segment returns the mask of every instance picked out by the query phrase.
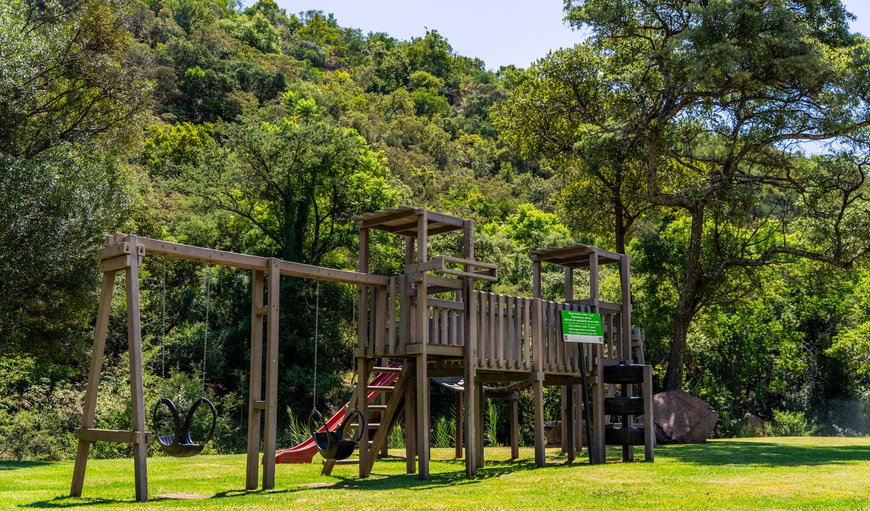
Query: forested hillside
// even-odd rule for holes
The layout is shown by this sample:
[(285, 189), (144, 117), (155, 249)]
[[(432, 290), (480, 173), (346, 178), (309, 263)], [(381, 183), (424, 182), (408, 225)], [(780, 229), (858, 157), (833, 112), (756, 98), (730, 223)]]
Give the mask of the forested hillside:
[[(870, 268), (864, 258), (870, 245), (867, 142), (870, 61), (866, 39), (848, 32), (840, 2), (791, 2), (766, 10), (728, 10), (693, 1), (612, 15), (614, 0), (565, 2), (568, 21), (592, 28), (592, 37), (575, 48), (553, 52), (527, 70), (510, 67), (492, 71), (479, 59), (458, 55), (435, 29), (408, 41), (347, 27), (323, 12), (288, 13), (270, 0), (245, 7), (227, 0), (6, 0), (0, 6), (0, 450), (0, 458), (70, 457), (81, 408), (99, 284), (95, 253), (106, 233), (122, 232), (339, 268), (356, 267), (356, 214), (408, 203), (477, 220), (477, 259), (498, 264), (501, 281), (490, 290), (531, 293), (530, 249), (584, 241), (633, 256), (635, 316), (661, 388), (681, 387), (710, 402), (720, 413), (719, 436), (745, 434), (744, 413), (756, 414), (787, 433), (870, 434)], [(214, 448), (227, 453), (244, 449), (251, 285), (246, 273), (148, 257), (142, 275), (147, 405), (163, 393), (188, 403), (203, 392), (214, 398), (221, 415)], [(315, 339), (318, 343), (318, 408), (340, 405), (348, 395), (356, 293), (350, 287), (285, 279), (282, 290), (280, 374), (281, 446), (298, 434), (290, 412), (303, 419), (311, 409)], [(98, 427), (121, 428), (130, 425), (123, 295), (117, 295), (98, 412)], [(389, 237), (374, 237), (373, 272), (399, 274), (403, 248)], [(545, 274), (544, 296), (561, 296), (562, 273)], [(814, 156), (804, 155), (798, 141), (836, 141)], [(602, 293), (619, 293), (615, 275), (605, 275)], [(447, 237), (431, 250), (445, 251), (461, 240)], [(122, 448), (96, 444), (99, 455), (117, 455)], [(740, 45), (760, 33), (763, 45)], [(663, 8), (687, 15), (660, 18)]]

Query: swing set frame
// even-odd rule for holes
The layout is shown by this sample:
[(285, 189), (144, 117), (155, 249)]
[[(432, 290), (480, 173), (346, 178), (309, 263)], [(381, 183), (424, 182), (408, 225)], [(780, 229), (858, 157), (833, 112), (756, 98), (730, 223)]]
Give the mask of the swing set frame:
[[(251, 349), (246, 484), (246, 489), (256, 489), (259, 481), (261, 435), (263, 443), (262, 489), (273, 489), (275, 482), (275, 458), (277, 431), (278, 354), (280, 295), (280, 276), (290, 276), (385, 289), (389, 282), (388, 277), (322, 267), (264, 257), (211, 249), (124, 234), (117, 234), (106, 237), (106, 247), (98, 251), (102, 280), (93, 347), (80, 429), (75, 432), (78, 444), (70, 495), (81, 497), (91, 444), (96, 441), (132, 444), (136, 501), (148, 501), (147, 468), (147, 446), (154, 438), (146, 428), (146, 412), (144, 396), (139, 278), (139, 269), (147, 255), (218, 265), (252, 272)], [(125, 278), (127, 329), (132, 409), (132, 426), (130, 430), (111, 430), (95, 428), (96, 407), (116, 277), (121, 272)]]

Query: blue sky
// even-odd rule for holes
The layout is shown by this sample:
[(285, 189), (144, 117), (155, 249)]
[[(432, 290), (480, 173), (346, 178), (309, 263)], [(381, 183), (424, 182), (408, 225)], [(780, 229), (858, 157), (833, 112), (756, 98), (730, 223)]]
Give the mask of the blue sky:
[[(385, 32), (400, 39), (407, 39), (424, 34), (427, 28), (436, 30), (446, 37), (456, 52), (462, 55), (481, 58), (489, 69), (497, 70), (500, 66), (511, 64), (523, 67), (546, 55), (549, 50), (574, 45), (582, 39), (581, 34), (568, 28), (563, 22), (563, 0), (538, 0), (534, 2), (511, 0), (442, 0), (438, 1), (380, 0), (276, 0), (280, 6), (292, 13), (313, 9), (335, 14), (341, 26), (360, 28), (364, 32)], [(851, 27), (855, 31), (870, 35), (870, 2), (866, 0), (844, 0), (847, 9), (858, 17)]]

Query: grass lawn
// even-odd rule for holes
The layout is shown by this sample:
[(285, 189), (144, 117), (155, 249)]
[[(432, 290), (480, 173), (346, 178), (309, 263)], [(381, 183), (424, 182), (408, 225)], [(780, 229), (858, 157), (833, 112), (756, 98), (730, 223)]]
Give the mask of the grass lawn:
[[(596, 509), (729, 510), (758, 509), (769, 510), (819, 509), (870, 510), (870, 438), (811, 438), (720, 439), (703, 445), (659, 446), (655, 463), (610, 463), (591, 467), (584, 458), (570, 465), (554, 450), (548, 450), (549, 467), (536, 469), (531, 448), (521, 450), (521, 460), (508, 462), (509, 448), (487, 449), (487, 463), (474, 481), (464, 478), (464, 461), (452, 459), (453, 449), (433, 449), (432, 480), (420, 482), (415, 475), (404, 474), (404, 459), (393, 458), (376, 463), (371, 479), (358, 480), (355, 466), (337, 466), (332, 477), (319, 476), (320, 464), (278, 465), (274, 491), (244, 491), (244, 455), (206, 456), (184, 459), (156, 458), (148, 460), (150, 503), (134, 502), (132, 460), (90, 460), (82, 499), (67, 497), (73, 462), (0, 462), (0, 510), (20, 508), (120, 509), (289, 510), (440, 509), (475, 510), (503, 509), (566, 510)], [(188, 494), (186, 498), (173, 497), (169, 494)]]

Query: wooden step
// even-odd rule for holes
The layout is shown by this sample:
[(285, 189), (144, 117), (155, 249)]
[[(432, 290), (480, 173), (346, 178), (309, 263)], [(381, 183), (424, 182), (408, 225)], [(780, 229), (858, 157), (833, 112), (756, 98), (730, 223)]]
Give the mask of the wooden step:
[(644, 365), (638, 364), (617, 364), (615, 365), (607, 365), (603, 367), (604, 383), (633, 384), (643, 383), (643, 379)]
[(348, 459), (338, 460), (334, 460), (335, 465), (358, 465), (359, 463), (359, 459), (357, 458), (346, 458)]
[(605, 429), (605, 445), (645, 445), (645, 439), (644, 428), (614, 428), (610, 427)]
[(606, 415), (643, 415), (644, 397), (610, 397), (604, 399), (604, 409)]
[[(371, 422), (366, 424), (369, 430), (372, 430), (377, 429), (381, 426), (379, 422)], [(359, 427), (359, 423), (353, 422), (355, 423), (351, 423), (347, 426), (352, 427)]]
[(381, 386), (371, 385), (366, 388), (370, 391), (391, 392), (395, 390), (395, 386)]
[(381, 367), (377, 366), (372, 369), (372, 373), (398, 373), (402, 371), (402, 367), (389, 367), (385, 366)]

